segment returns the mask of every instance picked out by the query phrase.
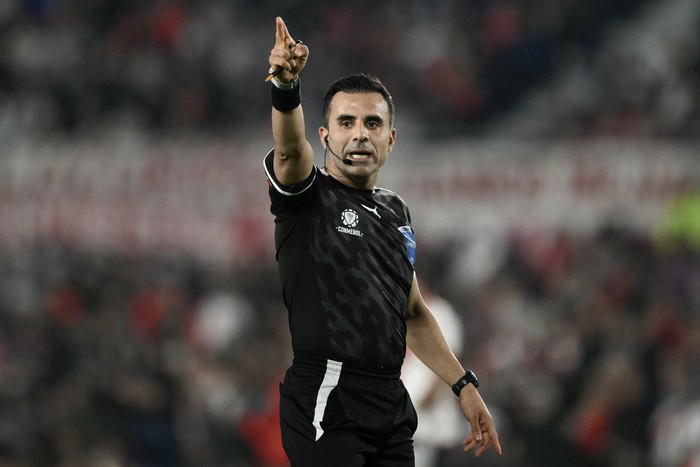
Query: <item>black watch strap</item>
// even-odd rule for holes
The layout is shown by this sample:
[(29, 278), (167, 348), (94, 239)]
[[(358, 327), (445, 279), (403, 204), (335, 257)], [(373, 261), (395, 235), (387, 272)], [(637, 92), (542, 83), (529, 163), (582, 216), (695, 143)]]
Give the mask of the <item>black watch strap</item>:
[(479, 388), (479, 382), (475, 374), (471, 370), (467, 370), (464, 376), (457, 381), (456, 383), (452, 385), (452, 390), (456, 396), (460, 396), (461, 391), (464, 387), (470, 383), (474, 385), (475, 387)]

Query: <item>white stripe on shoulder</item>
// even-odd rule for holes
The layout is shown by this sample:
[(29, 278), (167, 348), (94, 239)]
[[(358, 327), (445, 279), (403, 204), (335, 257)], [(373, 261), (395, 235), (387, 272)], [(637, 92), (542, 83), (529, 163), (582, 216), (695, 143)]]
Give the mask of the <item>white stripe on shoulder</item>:
[(267, 177), (270, 182), (276, 191), (281, 194), (287, 196), (295, 196), (300, 194), (304, 192), (313, 185), (317, 172), (314, 166), (313, 171), (313, 176), (308, 185), (299, 191), (292, 192), (285, 189), (285, 185), (279, 183), (275, 176), (273, 171), (268, 168), (268, 162), (267, 164), (268, 157), (273, 157), (274, 148), (265, 156), (263, 165)]

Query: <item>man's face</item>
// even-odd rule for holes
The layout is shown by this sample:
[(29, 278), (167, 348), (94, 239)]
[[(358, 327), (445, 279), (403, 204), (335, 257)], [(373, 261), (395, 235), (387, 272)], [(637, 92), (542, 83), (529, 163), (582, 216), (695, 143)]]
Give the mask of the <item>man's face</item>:
[(373, 188), (380, 169), (384, 164), (395, 140), (396, 132), (391, 126), (388, 104), (380, 94), (375, 92), (361, 93), (351, 93), (339, 92), (333, 98), (330, 105), (328, 128), (320, 128), (319, 133), (325, 145), (346, 163), (329, 154), (327, 161), (327, 171), (342, 182), (358, 188)]

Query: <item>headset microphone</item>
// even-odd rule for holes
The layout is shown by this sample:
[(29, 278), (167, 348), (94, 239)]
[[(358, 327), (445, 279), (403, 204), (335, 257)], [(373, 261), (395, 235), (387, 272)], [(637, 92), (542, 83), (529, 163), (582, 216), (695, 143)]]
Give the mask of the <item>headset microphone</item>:
[(334, 156), (346, 165), (353, 165), (351, 160), (344, 159), (342, 158), (335, 153), (330, 146), (328, 138), (328, 136), (325, 137), (326, 149), (330, 151), (333, 156)]

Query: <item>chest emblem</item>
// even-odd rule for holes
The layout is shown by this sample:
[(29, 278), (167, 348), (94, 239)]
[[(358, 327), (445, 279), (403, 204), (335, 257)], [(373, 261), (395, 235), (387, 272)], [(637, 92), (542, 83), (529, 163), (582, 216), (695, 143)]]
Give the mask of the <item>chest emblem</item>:
[(341, 216), (341, 220), (344, 226), (349, 227), (356, 227), (359, 222), (359, 218), (358, 213), (351, 209), (347, 209), (342, 212)]
[(359, 230), (355, 228), (359, 223), (359, 216), (357, 212), (351, 209), (346, 209), (340, 214), (340, 219), (343, 225), (339, 225), (335, 227), (336, 231), (346, 234), (348, 234), (359, 237), (363, 237), (363, 233)]

